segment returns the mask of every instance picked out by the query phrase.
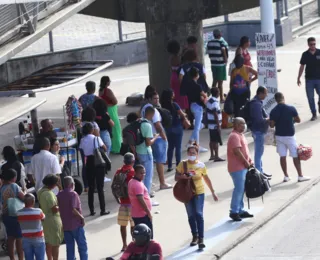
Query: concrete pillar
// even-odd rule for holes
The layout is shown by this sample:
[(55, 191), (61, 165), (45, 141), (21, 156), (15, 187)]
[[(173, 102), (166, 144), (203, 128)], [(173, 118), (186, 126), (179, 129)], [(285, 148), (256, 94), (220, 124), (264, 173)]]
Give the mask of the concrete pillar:
[(150, 84), (156, 87), (158, 92), (161, 93), (161, 91), (170, 87), (170, 82), (171, 70), (169, 60), (169, 55), (166, 50), (167, 45), (168, 41), (174, 39), (180, 42), (182, 50), (186, 44), (186, 40), (188, 36), (192, 35), (198, 37), (198, 55), (201, 62), (204, 60), (203, 53), (203, 27), (202, 20), (196, 22), (180, 23), (151, 23), (153, 24), (146, 23), (146, 33), (148, 52), (149, 72)]
[(273, 1), (271, 0), (260, 0), (260, 5), (261, 23), (261, 32), (268, 33), (275, 33), (274, 19), (273, 6)]

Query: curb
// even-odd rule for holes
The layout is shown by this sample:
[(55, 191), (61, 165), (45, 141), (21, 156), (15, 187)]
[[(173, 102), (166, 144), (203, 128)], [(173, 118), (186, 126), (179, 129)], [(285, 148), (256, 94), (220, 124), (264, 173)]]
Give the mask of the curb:
[(318, 184), (320, 181), (320, 177), (318, 177), (315, 179), (308, 185), (295, 195), (292, 197), (279, 208), (273, 212), (259, 223), (253, 227), (249, 230), (236, 241), (225, 247), (217, 253), (212, 255), (215, 257), (211, 259), (220, 259), (229, 252), (244, 241), (254, 233), (261, 228), (275, 217), (278, 215), (294, 202), (294, 201), (307, 192), (314, 186)]

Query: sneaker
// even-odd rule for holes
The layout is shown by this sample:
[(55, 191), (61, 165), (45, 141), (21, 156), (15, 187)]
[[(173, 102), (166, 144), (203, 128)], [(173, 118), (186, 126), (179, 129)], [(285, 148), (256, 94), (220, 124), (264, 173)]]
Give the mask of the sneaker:
[(283, 182), (288, 182), (292, 179), (288, 176), (285, 176), (283, 180)]
[(151, 199), (152, 198), (155, 197), (155, 191), (151, 191), (149, 195)]
[(299, 175), (298, 179), (298, 183), (299, 182), (309, 181), (311, 178), (307, 176), (302, 176), (300, 177)]
[(198, 243), (198, 236), (196, 235), (194, 235), (190, 244), (191, 248), (192, 246), (196, 246)]
[(311, 119), (309, 120), (311, 121), (315, 121), (317, 119), (317, 115), (313, 115)]
[(208, 152), (208, 149), (205, 148), (200, 146), (199, 151), (200, 152)]
[(204, 243), (204, 239), (203, 238), (199, 238), (198, 247), (200, 250), (205, 248), (206, 247)]
[(232, 220), (237, 222), (242, 221), (242, 219), (238, 213), (230, 213), (229, 216)]
[(110, 213), (110, 211), (101, 211), (100, 213), (100, 217), (101, 216), (109, 215)]
[(243, 218), (241, 219), (246, 218), (252, 218), (255, 216), (246, 211), (243, 211), (243, 212), (239, 214), (240, 218)]
[(153, 207), (158, 206), (161, 205), (156, 201), (152, 200), (152, 206), (155, 206)]
[(271, 180), (272, 179), (272, 175), (266, 174), (267, 173), (262, 173), (264, 177), (265, 176), (268, 180)]

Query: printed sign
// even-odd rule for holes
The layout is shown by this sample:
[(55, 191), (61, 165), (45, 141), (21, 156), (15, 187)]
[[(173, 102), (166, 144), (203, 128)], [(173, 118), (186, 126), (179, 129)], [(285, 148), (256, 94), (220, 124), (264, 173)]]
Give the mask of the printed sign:
[(276, 47), (275, 34), (269, 33), (256, 33), (256, 39), (257, 58), (258, 78), (258, 82), (259, 86), (265, 86), (268, 90), (268, 95), (264, 102), (264, 107), (268, 114), (275, 107), (276, 103), (274, 98), (274, 94), (278, 91), (277, 78), (276, 53)]

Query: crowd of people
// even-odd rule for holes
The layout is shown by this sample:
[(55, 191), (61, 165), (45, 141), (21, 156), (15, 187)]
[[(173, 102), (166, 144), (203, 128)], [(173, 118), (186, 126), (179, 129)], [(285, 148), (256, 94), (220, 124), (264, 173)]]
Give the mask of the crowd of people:
[[(233, 102), (233, 130), (229, 136), (227, 144), (227, 166), (234, 185), (229, 213), (230, 219), (237, 221), (254, 216), (245, 210), (243, 201), (246, 175), (249, 168), (254, 166), (265, 178), (271, 179), (272, 175), (265, 172), (262, 163), (265, 136), (270, 128), (275, 128), (275, 139), (285, 182), (290, 181), (286, 159), (288, 149), (296, 168), (299, 182), (311, 179), (303, 175), (295, 138), (295, 123), (300, 123), (298, 112), (293, 106), (287, 105), (283, 94), (279, 92), (275, 94), (276, 106), (268, 116), (263, 107), (263, 101), (268, 95), (267, 87), (259, 86), (256, 91), (256, 95), (251, 99), (251, 83), (257, 79), (257, 71), (253, 68), (249, 51), (250, 40), (247, 36), (242, 37), (229, 70), (230, 88), (225, 94), (222, 83), (226, 80), (229, 55), (229, 47), (220, 30), (214, 30), (214, 40), (209, 41), (207, 50), (211, 63), (213, 82), (211, 88), (207, 84), (206, 71), (197, 54), (197, 38), (193, 36), (188, 37), (186, 46), (181, 50), (180, 44), (173, 40), (168, 43), (167, 49), (171, 56), (170, 64), (172, 71), (170, 87), (159, 94), (153, 86), (148, 86), (145, 91), (143, 102), (138, 112), (132, 112), (127, 115), (128, 126), (121, 130), (118, 112), (118, 100), (110, 87), (111, 81), (108, 76), (101, 77), (99, 95), (96, 95), (96, 84), (92, 80), (86, 83), (87, 92), (80, 97), (81, 121), (79, 147), (83, 164), (82, 175), (84, 188), (88, 195), (88, 204), (91, 217), (96, 214), (94, 206), (94, 194), (97, 190), (100, 206), (100, 216), (111, 213), (106, 210), (104, 190), (104, 179), (107, 169), (96, 163), (96, 152), (108, 154), (113, 153), (123, 155), (123, 166), (116, 171), (112, 186), (112, 191), (120, 204), (117, 221), (120, 227), (123, 254), (120, 260), (133, 259), (132, 256), (141, 254), (150, 255), (163, 259), (161, 245), (154, 240), (152, 207), (159, 205), (152, 190), (154, 167), (155, 163), (161, 190), (171, 189), (172, 185), (165, 181), (165, 164), (168, 172), (174, 171), (173, 158), (175, 153), (175, 181), (188, 180), (194, 184), (193, 196), (185, 205), (192, 238), (189, 246), (197, 246), (201, 249), (205, 248), (204, 233), (204, 217), (203, 213), (205, 194), (204, 182), (208, 187), (214, 201), (218, 199), (208, 174), (205, 163), (199, 160), (199, 153), (209, 151), (200, 144), (200, 130), (205, 127), (209, 129), (210, 162), (225, 162), (219, 155), (219, 146), (223, 145), (221, 133), (222, 112), (226, 94)], [(36, 138), (30, 168), (27, 173), (12, 147), (4, 147), (3, 156), (6, 162), (2, 167), (0, 195), (2, 207), (2, 220), (6, 228), (8, 239), (8, 253), (11, 260), (15, 259), (14, 248), (16, 248), (19, 260), (45, 259), (45, 253), (49, 260), (59, 260), (59, 246), (64, 240), (67, 250), (67, 260), (75, 260), (75, 243), (76, 241), (81, 260), (89, 259), (80, 198), (74, 190), (75, 184), (73, 177), (61, 175), (65, 167), (65, 158), (59, 155), (60, 146), (51, 120), (47, 119), (41, 122), (41, 132)], [(303, 54), (297, 84), (306, 65), (307, 93), (313, 121), (317, 118), (313, 96), (318, 83), (315, 66), (319, 69), (315, 39), (310, 37), (308, 51)], [(187, 160), (182, 160), (182, 143), (185, 128), (193, 130), (187, 144)], [(248, 127), (251, 131), (254, 142), (254, 158), (251, 159), (245, 133)], [(128, 246), (127, 239), (127, 225), (134, 240)], [(34, 186), (36, 193), (26, 193), (29, 186)]]

